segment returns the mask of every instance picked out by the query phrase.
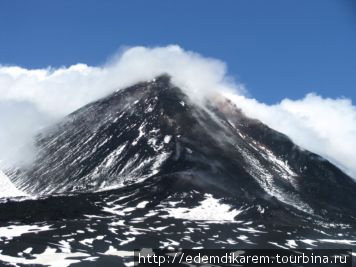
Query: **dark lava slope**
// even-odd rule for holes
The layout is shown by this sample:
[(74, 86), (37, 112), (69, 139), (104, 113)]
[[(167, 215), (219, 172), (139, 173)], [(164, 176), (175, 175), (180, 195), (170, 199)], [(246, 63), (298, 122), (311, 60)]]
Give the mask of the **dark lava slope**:
[[(299, 148), (287, 137), (275, 131), (258, 121), (246, 117), (236, 106), (220, 95), (211, 96), (200, 104), (190, 99), (183, 91), (171, 84), (168, 76), (162, 76), (152, 81), (142, 83), (114, 93), (86, 106), (71, 114), (62, 121), (39, 135), (37, 141), (39, 152), (37, 159), (30, 167), (6, 173), (18, 188), (38, 198), (5, 200), (0, 205), (0, 229), (9, 232), (17, 227), (25, 231), (22, 235), (9, 238), (0, 237), (0, 260), (17, 261), (20, 253), (24, 264), (52, 253), (61, 256), (63, 261), (69, 258), (76, 258), (90, 266), (90, 262), (123, 263), (127, 261), (125, 253), (135, 248), (150, 247), (259, 248), (282, 247), (287, 248), (324, 247), (352, 248), (356, 246), (356, 209), (354, 204), (356, 197), (356, 183), (349, 177), (329, 162), (317, 155)], [(31, 253), (23, 252), (31, 246)], [(15, 242), (22, 245), (14, 247)], [(33, 230), (30, 225), (38, 227)]]

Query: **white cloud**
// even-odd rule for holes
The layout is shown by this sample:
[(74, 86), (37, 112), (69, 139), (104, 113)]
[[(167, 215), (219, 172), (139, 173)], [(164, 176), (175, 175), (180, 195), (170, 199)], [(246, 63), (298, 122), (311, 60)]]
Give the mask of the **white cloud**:
[(324, 98), (314, 94), (309, 94), (300, 100), (295, 100), (285, 99), (279, 103), (274, 105), (268, 105), (261, 103), (254, 99), (251, 99), (231, 93), (227, 93), (228, 97), (242, 109), (246, 115), (258, 119), (272, 128), (289, 136), (295, 143), (304, 148), (320, 155), (332, 162), (353, 177), (356, 177), (356, 167), (355, 163), (356, 153), (356, 107), (352, 105), (351, 100), (343, 98), (337, 99)]
[(4, 66), (0, 67), (0, 101), (8, 100), (25, 101), (33, 103), (42, 111), (54, 116), (62, 116), (80, 107), (85, 104), (120, 88), (142, 81), (148, 80), (163, 73), (170, 73), (173, 77), (173, 81), (184, 89), (192, 87), (191, 94), (197, 97), (204, 93), (218, 89), (230, 88), (234, 85), (227, 76), (225, 64), (218, 60), (203, 57), (196, 53), (185, 51), (178, 46), (169, 46), (165, 47), (155, 48), (136, 47), (125, 50), (122, 54), (115, 56), (110, 62), (103, 66), (93, 67), (83, 64), (77, 64), (67, 68), (51, 69), (53, 68), (30, 70), (15, 66), (8, 67)]
[(113, 91), (139, 82), (149, 80), (163, 73), (169, 73), (173, 78), (173, 82), (184, 89), (193, 88), (190, 93), (195, 99), (200, 100), (202, 93), (206, 94), (215, 90), (222, 90), (235, 86), (226, 75), (226, 68), (224, 63), (215, 59), (205, 58), (196, 53), (185, 51), (178, 46), (171, 46), (154, 48), (136, 47), (130, 48), (112, 58), (108, 63), (102, 66), (94, 67), (83, 64), (77, 64), (69, 67), (38, 69), (31, 70), (15, 66), (0, 66), (0, 160), (19, 159), (24, 162), (31, 158), (32, 146), (31, 142), (33, 133), (50, 122), (56, 120), (90, 102), (108, 94)]
[[(31, 70), (15, 66), (0, 66), (0, 160), (8, 157), (21, 146), (28, 141), (35, 131), (39, 128), (75, 110), (80, 107), (117, 89), (126, 87), (140, 81), (149, 80), (163, 73), (169, 73), (173, 78), (173, 82), (189, 93), (192, 97), (198, 101), (205, 95), (215, 92), (225, 92), (250, 116), (259, 119), (273, 128), (290, 136), (298, 145), (324, 156), (356, 178), (356, 167), (351, 160), (356, 157), (356, 109), (348, 99), (325, 99), (315, 95), (309, 95), (299, 101), (285, 100), (278, 104), (269, 106), (252, 99), (241, 96), (244, 89), (242, 85), (235, 82), (227, 74), (226, 65), (221, 61), (215, 59), (203, 57), (197, 53), (185, 51), (178, 46), (169, 46), (153, 48), (137, 47), (129, 48), (113, 58), (106, 65), (94, 67), (83, 64), (78, 64), (68, 67)], [(28, 155), (21, 150), (21, 155)]]

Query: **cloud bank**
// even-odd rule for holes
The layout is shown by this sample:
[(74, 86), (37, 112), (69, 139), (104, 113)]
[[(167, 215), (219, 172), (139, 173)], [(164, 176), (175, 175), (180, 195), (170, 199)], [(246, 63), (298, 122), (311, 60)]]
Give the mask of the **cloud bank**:
[(172, 46), (154, 48), (136, 47), (130, 48), (115, 56), (108, 62), (102, 66), (89, 66), (85, 64), (78, 64), (63, 68), (27, 69), (16, 66), (0, 66), (0, 160), (10, 163), (14, 161), (26, 163), (30, 159), (33, 151), (32, 146), (33, 135), (40, 129), (88, 103), (106, 95), (118, 89), (123, 88), (141, 81), (149, 80), (163, 73), (167, 73), (171, 75), (175, 84), (188, 91), (198, 101), (205, 95), (212, 92), (226, 90), (231, 87), (238, 91), (243, 90), (226, 75), (226, 65), (219, 60), (203, 57), (196, 53), (182, 50), (179, 46), (171, 45)]
[(306, 95), (303, 99), (297, 100), (284, 99), (280, 103), (273, 105), (268, 105), (261, 103), (254, 99), (250, 99), (236, 94), (228, 93), (226, 95), (249, 116), (258, 119), (272, 128), (289, 136), (295, 143), (303, 148), (318, 154), (329, 160), (348, 174), (356, 179), (356, 167), (355, 163), (356, 151), (356, 106), (353, 106), (351, 100), (343, 98), (337, 99), (324, 98), (312, 93)]
[(356, 107), (347, 99), (327, 99), (311, 94), (300, 100), (294, 101), (286, 99), (277, 104), (269, 106), (244, 96), (244, 86), (236, 82), (228, 75), (225, 63), (219, 60), (205, 57), (193, 52), (184, 50), (178, 46), (172, 46), (152, 48), (136, 47), (126, 49), (102, 66), (89, 66), (85, 64), (77, 64), (70, 67), (38, 69), (27, 69), (16, 66), (0, 66), (0, 160), (19, 159), (20, 154), (22, 162), (31, 156), (24, 151), (30, 151), (32, 135), (41, 128), (55, 121), (80, 107), (113, 91), (141, 81), (149, 80), (163, 73), (170, 74), (174, 83), (183, 89), (198, 101), (210, 93), (222, 92), (230, 98), (248, 115), (258, 119), (275, 129), (287, 135), (296, 143), (302, 147), (324, 156), (352, 176), (356, 178), (356, 165), (351, 162), (356, 156)]

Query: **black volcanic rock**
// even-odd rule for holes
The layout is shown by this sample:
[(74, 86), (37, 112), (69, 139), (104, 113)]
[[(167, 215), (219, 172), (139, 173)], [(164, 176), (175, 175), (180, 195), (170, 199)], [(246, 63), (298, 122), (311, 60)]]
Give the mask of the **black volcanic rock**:
[[(37, 195), (38, 199), (16, 201), (8, 200), (0, 205), (0, 227), (8, 228), (12, 224), (38, 224), (40, 228), (50, 224), (50, 228), (35, 234), (46, 240), (37, 247), (42, 254), (47, 246), (61, 248), (52, 244), (69, 244), (70, 252), (83, 251), (102, 260), (110, 247), (126, 251), (134, 248), (149, 247), (200, 247), (219, 248), (223, 247), (266, 248), (277, 246), (293, 248), (314, 247), (349, 247), (354, 244), (346, 240), (355, 240), (356, 210), (353, 203), (356, 198), (356, 183), (349, 177), (329, 162), (319, 156), (298, 147), (286, 136), (275, 131), (258, 121), (247, 117), (232, 102), (220, 95), (213, 95), (206, 98), (204, 103), (194, 101), (181, 90), (172, 84), (168, 76), (161, 76), (154, 80), (141, 83), (119, 91), (85, 106), (66, 117), (63, 121), (41, 133), (37, 139), (38, 155), (32, 166), (7, 173), (17, 187), (31, 195)], [(35, 246), (36, 237), (31, 232), (25, 235), (3, 243), (5, 255), (14, 255), (20, 251), (11, 247), (16, 240)], [(85, 239), (93, 239), (92, 245), (85, 245)], [(341, 239), (345, 241), (332, 243), (333, 239)]]

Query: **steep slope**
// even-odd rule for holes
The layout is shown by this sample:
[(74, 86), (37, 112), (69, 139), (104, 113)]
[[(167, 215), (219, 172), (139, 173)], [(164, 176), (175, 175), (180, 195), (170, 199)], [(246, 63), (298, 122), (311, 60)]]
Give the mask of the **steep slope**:
[(159, 171), (159, 167), (169, 155), (171, 150), (167, 148), (169, 142), (164, 129), (166, 121), (164, 112), (165, 100), (157, 98), (159, 90), (163, 85), (160, 81), (156, 83), (144, 83), (116, 93), (87, 106), (70, 115), (63, 121), (38, 137), (37, 143), (40, 150), (36, 162), (20, 176), (15, 179), (17, 185), (27, 191), (34, 194), (44, 194), (74, 191), (97, 190), (108, 186), (121, 184), (154, 175)]

